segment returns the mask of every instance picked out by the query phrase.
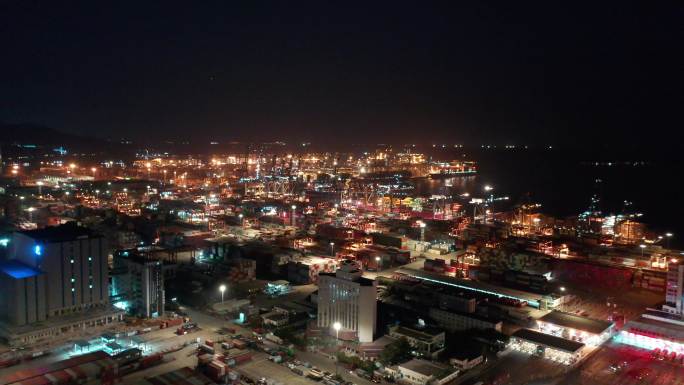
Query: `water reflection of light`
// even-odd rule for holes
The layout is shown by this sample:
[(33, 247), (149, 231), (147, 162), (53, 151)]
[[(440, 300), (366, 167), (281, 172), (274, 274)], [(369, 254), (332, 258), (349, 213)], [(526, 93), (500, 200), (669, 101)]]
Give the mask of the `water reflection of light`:
[(471, 176), (464, 176), (440, 179), (429, 179), (431, 178), (418, 179), (414, 181), (417, 193), (423, 195), (427, 194), (430, 195), (438, 193), (441, 193), (445, 195), (449, 195), (460, 194), (464, 192), (474, 190), (478, 185), (478, 175), (473, 175)]

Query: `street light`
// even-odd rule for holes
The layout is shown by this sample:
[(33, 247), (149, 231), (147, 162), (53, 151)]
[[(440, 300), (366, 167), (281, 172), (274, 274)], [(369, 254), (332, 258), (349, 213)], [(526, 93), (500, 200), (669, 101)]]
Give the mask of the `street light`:
[(645, 244), (640, 244), (639, 246), (641, 250), (641, 256), (643, 259), (644, 248), (645, 250), (646, 246)]
[(241, 226), (244, 226), (243, 217), (245, 216), (241, 213), (237, 216), (239, 217)]
[(331, 256), (335, 257), (333, 256), (335, 256), (334, 250), (334, 246), (335, 246), (334, 242), (330, 242), (331, 250)]
[(292, 205), (291, 208), (291, 226), (295, 227), (295, 215), (296, 205)]
[(425, 242), (425, 233), (426, 223), (421, 221), (419, 224), (421, 231), (421, 242)]
[[(336, 332), (336, 345), (338, 348), (338, 352), (336, 353), (339, 353), (339, 330), (341, 329), (341, 325), (340, 322), (335, 322), (333, 325), (333, 327)], [(336, 372), (336, 376), (338, 376), (338, 360), (336, 355), (336, 361), (335, 359), (336, 366), (335, 364)]]
[(673, 236), (673, 233), (669, 232), (665, 234), (666, 238), (666, 246), (669, 250), (670, 246), (670, 238), (674, 237)]
[(225, 302), (224, 301), (224, 294), (226, 290), (226, 286), (227, 285), (223, 284), (221, 286), (220, 284), (219, 290), (221, 293), (221, 303)]
[(377, 265), (377, 269), (378, 271), (380, 270), (380, 266), (381, 258), (378, 256), (376, 256), (375, 259)]
[(41, 181), (40, 181), (36, 182), (36, 183), (38, 187), (39, 196), (42, 196), (42, 190), (43, 182)]
[[(494, 189), (493, 187), (489, 185), (485, 185), (484, 188), (485, 192), (490, 192)], [(490, 195), (488, 199), (488, 201), (493, 203), (494, 201), (494, 197), (493, 193), (490, 193)], [(486, 213), (485, 215), (485, 224), (486, 222)]]
[[(565, 311), (565, 305), (566, 299), (564, 295), (561, 298), (561, 311)], [(561, 293), (564, 293), (566, 289), (564, 286), (560, 286), (559, 289)]]

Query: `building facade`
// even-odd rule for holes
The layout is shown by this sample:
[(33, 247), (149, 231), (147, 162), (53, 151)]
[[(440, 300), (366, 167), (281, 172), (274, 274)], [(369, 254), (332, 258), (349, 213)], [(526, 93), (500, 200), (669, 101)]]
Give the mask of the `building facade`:
[(165, 294), (163, 263), (158, 260), (152, 259), (126, 251), (118, 251), (114, 257), (114, 267), (112, 271), (112, 296), (116, 299), (115, 306), (125, 310), (131, 314), (141, 317), (148, 318), (162, 316), (164, 312)]
[(684, 311), (683, 303), (684, 271), (684, 265), (677, 260), (673, 260), (668, 263), (668, 268), (666, 288), (666, 294), (665, 303), (663, 307), (663, 310), (673, 314), (682, 315)]
[(78, 332), (90, 326), (104, 326), (122, 319), (122, 314), (111, 307), (109, 300), (108, 250), (104, 238), (88, 229), (71, 222), (64, 225), (14, 233), (8, 245), (8, 258), (1, 263), (0, 286), (3, 290), (3, 298), (0, 302), (0, 336), (13, 345), (34, 344), (73, 332)]
[(36, 269), (44, 272), (46, 281), (47, 316), (52, 317), (77, 313), (95, 307), (106, 307), (108, 303), (108, 287), (109, 277), (107, 260), (109, 251), (103, 237), (73, 223), (69, 223), (60, 226), (14, 233), (12, 244), (12, 259)]
[(361, 277), (361, 271), (356, 264), (346, 260), (335, 273), (320, 273), (319, 278), (318, 311), (317, 323), (319, 327), (332, 329), (338, 321), (345, 332), (355, 332), (359, 342), (372, 342), (376, 326), (377, 314), (377, 281)]

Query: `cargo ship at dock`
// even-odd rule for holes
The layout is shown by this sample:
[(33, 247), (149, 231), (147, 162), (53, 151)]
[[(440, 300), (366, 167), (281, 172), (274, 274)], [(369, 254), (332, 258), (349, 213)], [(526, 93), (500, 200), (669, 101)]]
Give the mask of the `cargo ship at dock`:
[(473, 161), (453, 161), (451, 162), (434, 162), (430, 164), (429, 177), (432, 179), (444, 179), (458, 177), (472, 176), (477, 174), (477, 164)]

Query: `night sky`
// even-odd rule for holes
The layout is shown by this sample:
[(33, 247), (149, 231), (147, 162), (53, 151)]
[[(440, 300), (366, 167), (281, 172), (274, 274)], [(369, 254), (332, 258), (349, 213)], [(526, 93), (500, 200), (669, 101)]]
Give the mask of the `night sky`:
[(113, 2), (105, 6), (105, 2), (21, 1), (0, 1), (0, 122), (33, 122), (72, 133), (114, 138), (228, 140), (308, 140), (321, 143), (414, 142), (552, 144), (600, 144), (628, 145), (672, 143), (672, 134), (682, 127), (684, 55), (684, 3), (680, 2), (557, 2), (399, 2), (257, 1)]

